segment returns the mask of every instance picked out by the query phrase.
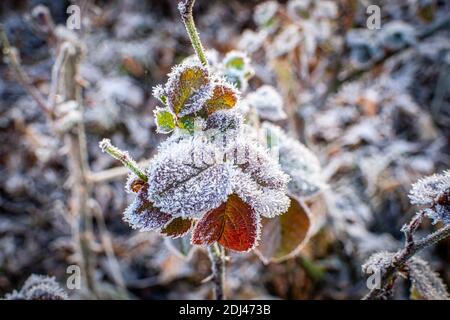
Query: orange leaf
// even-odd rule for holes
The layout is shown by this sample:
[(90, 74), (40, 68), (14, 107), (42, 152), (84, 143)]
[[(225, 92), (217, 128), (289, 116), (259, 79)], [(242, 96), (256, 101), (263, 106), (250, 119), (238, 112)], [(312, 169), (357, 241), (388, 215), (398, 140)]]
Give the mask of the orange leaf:
[(216, 242), (229, 249), (237, 251), (247, 251), (253, 248), (256, 243), (259, 227), (259, 218), (250, 206), (244, 202), (236, 195), (232, 194), (227, 201), (215, 209), (208, 212), (199, 220), (194, 229), (191, 240), (193, 244), (200, 245), (209, 245)]
[(310, 215), (309, 210), (305, 204), (301, 201), (291, 197), (291, 204), (287, 212), (274, 218), (262, 218), (262, 228), (260, 244), (255, 250), (264, 263), (275, 262), (279, 262), (285, 260), (294, 256), (298, 253), (309, 236), (310, 222)]
[(172, 238), (176, 238), (184, 236), (190, 229), (194, 220), (188, 218), (184, 220), (181, 216), (176, 218), (172, 219), (166, 226), (161, 229), (161, 233)]
[(236, 90), (232, 87), (228, 85), (223, 84), (219, 84), (214, 87), (212, 97), (206, 101), (206, 109), (208, 114), (211, 114), (219, 110), (227, 109), (231, 109), (236, 105), (237, 101), (237, 95)]

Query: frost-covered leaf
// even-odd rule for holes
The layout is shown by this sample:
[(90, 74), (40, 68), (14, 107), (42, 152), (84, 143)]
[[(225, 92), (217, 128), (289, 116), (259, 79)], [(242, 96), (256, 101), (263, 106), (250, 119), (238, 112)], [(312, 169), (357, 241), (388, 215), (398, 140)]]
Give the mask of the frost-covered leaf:
[(203, 137), (186, 139), (164, 146), (154, 160), (148, 172), (150, 184), (148, 196), (161, 211), (169, 213), (175, 217), (199, 217), (208, 211), (217, 207), (226, 200), (231, 191), (230, 172), (230, 166), (217, 160), (214, 145), (203, 141)]
[(165, 237), (164, 242), (170, 251), (180, 258), (186, 260), (190, 260), (192, 256), (195, 251), (196, 247), (192, 245), (189, 237), (182, 237), (176, 238), (174, 239), (169, 237)]
[(183, 217), (178, 217), (173, 219), (166, 225), (161, 229), (161, 234), (175, 239), (176, 238), (181, 237), (187, 234), (191, 228), (193, 224), (194, 220), (189, 218), (185, 219), (181, 218)]
[(204, 125), (203, 130), (210, 140), (220, 147), (224, 148), (234, 141), (238, 136), (241, 132), (243, 118), (240, 113), (239, 113), (234, 110), (222, 110), (214, 113), (209, 116)]
[(289, 181), (288, 188), (290, 193), (300, 198), (309, 198), (319, 193), (325, 184), (321, 172), (321, 167), (318, 159), (309, 149), (298, 141), (289, 136), (279, 127), (264, 121), (262, 128), (263, 132), (272, 139), (278, 148), (278, 154), (279, 160), (282, 170), (290, 176), (291, 180)]
[(378, 252), (371, 255), (362, 266), (362, 271), (367, 274), (371, 274), (375, 272), (380, 272), (380, 274), (384, 273), (389, 266), (391, 265), (393, 260), (394, 254), (393, 252), (381, 251), (383, 252)]
[(221, 72), (225, 80), (235, 86), (240, 90), (245, 91), (248, 85), (248, 79), (254, 75), (254, 71), (250, 64), (250, 60), (248, 56), (243, 52), (239, 51), (230, 51), (224, 58), (222, 63), (223, 65)]
[(32, 274), (26, 281), (20, 291), (14, 291), (13, 293), (5, 295), (7, 300), (64, 300), (68, 299), (68, 296), (56, 281), (54, 277), (50, 277), (41, 275)]
[(210, 130), (217, 130), (223, 133), (231, 131), (237, 131), (241, 128), (243, 121), (243, 117), (238, 113), (233, 111), (223, 110), (222, 111), (218, 111), (210, 115), (206, 121), (204, 129), (205, 131)]
[(291, 198), (291, 203), (288, 211), (281, 215), (270, 219), (266, 218), (262, 218), (262, 224), (261, 239), (256, 251), (261, 259), (264, 263), (275, 262), (280, 262), (297, 255), (309, 237), (310, 223), (310, 215), (309, 210), (305, 204), (300, 200)]
[(410, 200), (412, 204), (423, 205), (430, 206), (424, 210), (428, 217), (434, 221), (434, 223), (441, 221), (446, 224), (450, 224), (450, 171), (446, 170), (441, 174), (435, 174), (421, 179), (413, 185), (409, 195)]
[(142, 231), (158, 230), (166, 225), (173, 217), (169, 214), (163, 212), (154, 206), (152, 202), (149, 201), (147, 196), (149, 185), (145, 183), (141, 188), (132, 204), (127, 207), (124, 213), (124, 221), (128, 222), (133, 229), (138, 229)]
[(413, 257), (407, 263), (409, 271), (408, 273), (410, 278), (412, 282), (411, 293), (412, 297), (416, 299), (433, 300), (449, 300), (450, 298), (446, 286), (443, 281), (436, 272), (431, 269), (427, 262), (422, 259), (418, 257)]
[(210, 81), (207, 68), (196, 63), (184, 63), (174, 67), (169, 75), (169, 79), (164, 90), (167, 92), (167, 105), (174, 114), (180, 117), (197, 112), (201, 109), (204, 103), (211, 97), (212, 89), (209, 83)]
[(283, 109), (283, 101), (281, 95), (271, 86), (267, 85), (263, 85), (254, 92), (248, 94), (246, 99), (249, 104), (257, 110), (259, 116), (264, 119), (272, 121), (277, 121), (282, 120), (286, 118), (286, 114)]
[(233, 185), (233, 191), (247, 203), (259, 214), (266, 217), (273, 217), (283, 213), (288, 209), (290, 201), (286, 194), (289, 178), (286, 174), (282, 172), (280, 166), (274, 159), (270, 157), (266, 150), (261, 147), (255, 142), (240, 142), (236, 139), (238, 142), (227, 151), (227, 158), (233, 158), (232, 161), (238, 167), (233, 173), (232, 181)]
[(173, 114), (167, 109), (156, 108), (154, 112), (155, 120), (155, 122), (157, 126), (157, 132), (166, 134), (171, 132), (174, 130), (175, 126), (175, 122)]
[(211, 114), (219, 110), (229, 109), (233, 108), (236, 104), (238, 100), (238, 93), (236, 89), (232, 86), (225, 82), (221, 82), (214, 85), (213, 92), (211, 98), (206, 101), (205, 105), (207, 113)]
[(229, 69), (233, 69), (241, 71), (243, 71), (247, 68), (250, 63), (248, 56), (245, 53), (237, 51), (232, 51), (228, 53), (227, 54), (223, 60), (224, 67)]
[(259, 236), (259, 230), (260, 226), (259, 217), (251, 207), (243, 201), (237, 195), (232, 194), (225, 203), (221, 204), (219, 207), (208, 212), (198, 221), (193, 231), (191, 242), (198, 245), (210, 245), (215, 242), (217, 242), (226, 248), (241, 252), (251, 250), (255, 245)]

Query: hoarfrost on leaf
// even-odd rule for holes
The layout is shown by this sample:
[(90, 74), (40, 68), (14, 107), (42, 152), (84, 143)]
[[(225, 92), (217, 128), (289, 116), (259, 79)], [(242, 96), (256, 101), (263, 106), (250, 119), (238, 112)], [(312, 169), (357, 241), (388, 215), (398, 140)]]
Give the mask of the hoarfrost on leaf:
[(286, 114), (283, 109), (283, 101), (281, 95), (271, 86), (267, 85), (263, 85), (254, 92), (248, 94), (246, 99), (249, 104), (256, 109), (260, 117), (267, 120), (273, 121), (277, 121), (282, 120), (286, 118)]
[(428, 217), (434, 221), (434, 223), (441, 221), (446, 224), (450, 224), (450, 171), (448, 170), (440, 174), (435, 174), (421, 179), (413, 185), (409, 195), (410, 200), (412, 204), (428, 206), (424, 211)]
[(278, 145), (279, 162), (283, 171), (288, 174), (291, 178), (288, 185), (289, 192), (297, 197), (304, 198), (312, 197), (321, 191), (326, 185), (323, 178), (320, 163), (316, 156), (305, 146), (298, 141), (289, 136), (279, 127), (264, 121), (261, 127), (264, 133), (276, 138)]
[(54, 277), (50, 277), (41, 275), (32, 274), (26, 281), (21, 289), (21, 290), (6, 295), (6, 299), (11, 300), (64, 300), (69, 299), (67, 295), (57, 282), (56, 282)]
[(169, 214), (165, 213), (161, 211), (157, 208), (148, 200), (147, 196), (148, 188), (148, 184), (144, 184), (138, 193), (135, 199), (125, 210), (123, 220), (129, 223), (130, 226), (134, 229), (138, 229), (141, 231), (145, 231), (158, 230), (167, 225), (171, 221), (173, 217)]
[(375, 253), (371, 256), (367, 260), (362, 266), (362, 271), (367, 274), (370, 274), (375, 272), (376, 271), (383, 273), (385, 272), (387, 268), (391, 265), (394, 254), (395, 253), (384, 251), (380, 252)]
[(170, 144), (168, 148), (160, 150), (148, 172), (150, 184), (148, 195), (149, 200), (153, 201), (155, 206), (175, 217), (179, 216), (186, 217), (198, 217), (208, 211), (217, 207), (226, 200), (231, 191), (230, 174), (230, 165), (220, 162), (221, 158), (217, 157), (216, 150), (212, 144), (204, 141), (203, 137), (194, 137)]
[(427, 262), (422, 259), (418, 257), (413, 257), (407, 262), (408, 272), (409, 276), (412, 282), (411, 292), (411, 296), (414, 298), (429, 300), (449, 300), (450, 298), (446, 286), (443, 281), (438, 274), (431, 269)]
[(281, 169), (279, 165), (274, 159), (270, 157), (266, 150), (254, 143), (239, 142), (227, 151), (227, 156), (234, 155), (233, 163), (237, 164), (237, 169), (233, 171), (232, 182), (234, 192), (243, 200), (251, 205), (256, 212), (266, 217), (272, 217), (286, 212), (289, 207), (290, 200), (286, 194), (289, 178)]
[(167, 105), (174, 114), (180, 117), (197, 112), (202, 108), (204, 104), (212, 95), (212, 89), (207, 68), (201, 65), (199, 62), (194, 61), (189, 63), (185, 62), (172, 68), (169, 78), (166, 84), (165, 89), (167, 96)]

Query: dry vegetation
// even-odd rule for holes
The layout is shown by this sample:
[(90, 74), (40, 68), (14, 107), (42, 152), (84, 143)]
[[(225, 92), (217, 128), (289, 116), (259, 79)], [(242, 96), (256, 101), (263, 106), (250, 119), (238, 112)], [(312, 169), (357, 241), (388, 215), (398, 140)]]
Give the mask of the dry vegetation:
[[(5, 1), (0, 2), (2, 60), (0, 86), (0, 296), (9, 299), (208, 299), (212, 298), (353, 299), (447, 299), (450, 280), (450, 79), (450, 3), (436, 0), (365, 1), (361, 0), (322, 1), (211, 1), (197, 0), (193, 13), (203, 47), (196, 37), (188, 7), (178, 7), (178, 1), (125, 0), (103, 1)], [(366, 9), (371, 3), (381, 6), (381, 30), (368, 30)], [(73, 3), (81, 9), (81, 30), (68, 30), (66, 8)], [(65, 286), (70, 264), (81, 267), (81, 290), (71, 290)], [(218, 162), (210, 154), (234, 154), (243, 149), (247, 158), (238, 163)], [(375, 270), (380, 272), (381, 287), (370, 290), (365, 281)], [(210, 130), (217, 133), (204, 139), (196, 135)]]

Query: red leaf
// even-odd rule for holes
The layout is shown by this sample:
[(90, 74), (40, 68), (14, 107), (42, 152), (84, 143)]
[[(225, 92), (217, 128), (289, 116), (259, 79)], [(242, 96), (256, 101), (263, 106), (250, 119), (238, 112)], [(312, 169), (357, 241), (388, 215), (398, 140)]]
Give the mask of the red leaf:
[(259, 230), (259, 218), (250, 206), (244, 202), (236, 195), (232, 194), (227, 201), (215, 209), (208, 212), (199, 220), (194, 229), (192, 236), (192, 243), (198, 245), (209, 245), (216, 242), (229, 249), (237, 251), (247, 251), (253, 248), (256, 243)]
[(188, 218), (184, 219), (180, 217), (179, 217), (172, 219), (166, 226), (161, 229), (161, 233), (172, 238), (176, 238), (184, 236), (190, 229), (192, 225), (193, 221), (193, 219)]

